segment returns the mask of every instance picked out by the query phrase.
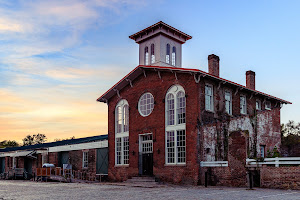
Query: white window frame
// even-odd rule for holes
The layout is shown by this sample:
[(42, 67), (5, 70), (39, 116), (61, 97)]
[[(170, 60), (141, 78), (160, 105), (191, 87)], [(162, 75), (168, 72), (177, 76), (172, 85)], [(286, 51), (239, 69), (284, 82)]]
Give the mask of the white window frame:
[(82, 156), (83, 154), (82, 161), (82, 168), (87, 169), (88, 167), (88, 151), (83, 151), (83, 152)]
[(270, 101), (266, 101), (265, 104), (265, 109), (267, 110), (271, 110), (271, 102)]
[[(147, 45), (144, 50), (144, 54), (145, 56), (144, 58), (145, 60), (144, 59), (145, 65), (149, 65), (149, 49)], [(146, 52), (146, 50), (147, 50), (147, 51)]]
[[(231, 91), (227, 90), (226, 89), (224, 94), (225, 102), (225, 110), (228, 114), (232, 115), (232, 95)], [(228, 101), (226, 98), (226, 94), (229, 94), (230, 99), (229, 102), (229, 110), (227, 110), (227, 106), (226, 105)]]
[[(205, 84), (205, 92), (204, 90), (205, 96), (205, 110), (207, 111), (214, 112), (214, 94), (213, 85), (209, 84)], [(209, 94), (207, 94), (206, 90), (207, 86), (209, 88), (211, 88), (211, 95)], [(207, 104), (207, 101), (211, 102), (210, 103), (210, 105)]]
[(150, 46), (151, 60), (151, 64), (155, 63), (155, 44), (152, 43)]
[[(152, 112), (154, 108), (154, 96), (149, 92), (145, 92), (147, 93), (143, 93), (140, 98), (138, 104), (138, 109), (141, 116), (145, 117), (149, 116)], [(142, 99), (143, 97), (144, 99), (145, 95), (150, 95), (150, 102), (149, 107), (150, 105), (150, 111), (147, 107), (148, 107), (148, 102), (146, 105), (142, 105), (146, 107), (146, 112), (147, 111), (149, 110), (149, 113), (143, 113), (144, 110), (141, 109)], [(148, 100), (146, 97), (146, 101)]]
[[(177, 95), (179, 92), (183, 92), (185, 98), (185, 91), (183, 87), (179, 85), (173, 85), (167, 92), (165, 97), (167, 98), (168, 94), (173, 94), (174, 98), (174, 124), (170, 125), (168, 123), (168, 103), (166, 100), (165, 107), (165, 165), (185, 165), (186, 163), (186, 113), (186, 97), (185, 100), (185, 112), (184, 117), (185, 115), (184, 123), (179, 124), (178, 115), (178, 101)], [(174, 162), (168, 162), (169, 159), (168, 154), (168, 149), (167, 145), (168, 139), (168, 133), (170, 132), (174, 132), (174, 147), (170, 147), (174, 149)], [(185, 135), (184, 136), (184, 146), (178, 146), (177, 136), (180, 131), (184, 131)], [(180, 159), (178, 155), (179, 148), (183, 148), (184, 150), (183, 155), (184, 153), (184, 162), (179, 162), (178, 160)]]
[[(247, 113), (247, 99), (245, 95), (240, 95), (240, 113), (246, 115)], [(244, 98), (244, 104), (241, 104), (241, 99)]]
[(169, 48), (171, 48), (169, 43), (168, 45), (167, 43), (166, 48), (166, 63), (170, 64), (170, 53), (171, 49)]
[[(115, 166), (118, 166), (123, 165), (127, 166), (129, 165), (129, 126), (130, 128), (129, 119), (129, 106), (128, 102), (124, 99), (123, 99), (119, 101), (115, 108), (115, 154)], [(121, 149), (120, 154), (121, 156), (120, 163), (117, 163), (117, 140), (121, 140)], [(117, 122), (119, 121), (118, 115), (119, 114), (117, 111), (118, 107), (120, 107), (122, 119), (120, 121), (122, 121), (121, 127), (121, 131), (119, 133), (118, 130), (118, 126)], [(127, 114), (124, 108), (128, 107)], [(126, 128), (125, 123), (128, 122), (128, 126)], [(128, 145), (126, 144), (125, 146), (125, 143), (128, 143)], [(125, 140), (127, 140), (128, 138), (128, 141)]]
[[(176, 64), (176, 48), (174, 45), (172, 48), (172, 65), (175, 66)], [(174, 50), (175, 47), (175, 52)]]
[(261, 100), (257, 99), (256, 100), (256, 110), (261, 110), (262, 106), (261, 108)]
[(265, 158), (265, 145), (260, 145), (260, 154), (261, 158)]

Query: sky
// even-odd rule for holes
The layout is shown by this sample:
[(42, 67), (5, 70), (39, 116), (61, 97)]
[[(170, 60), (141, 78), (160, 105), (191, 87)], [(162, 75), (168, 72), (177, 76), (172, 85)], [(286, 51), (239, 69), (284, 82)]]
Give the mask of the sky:
[(212, 53), (220, 56), (220, 77), (245, 85), (245, 71), (250, 70), (256, 71), (256, 89), (269, 94), (292, 102), (292, 105), (283, 105), (280, 122), (285, 123), (290, 120), (300, 122), (300, 99), (299, 78), (300, 70), (298, 58), (300, 57), (300, 1), (255, 0), (249, 1), (229, 0), (193, 1), (171, 0), (47, 0), (42, 1), (30, 0), (0, 0), (0, 140), (16, 140), (20, 143), (26, 135), (40, 133), (45, 134), (50, 142), (57, 138), (83, 137), (107, 134), (107, 105), (95, 100), (138, 65), (138, 45), (127, 37), (157, 22), (162, 21), (194, 37), (183, 45), (183, 67), (200, 69), (207, 72), (207, 56)]

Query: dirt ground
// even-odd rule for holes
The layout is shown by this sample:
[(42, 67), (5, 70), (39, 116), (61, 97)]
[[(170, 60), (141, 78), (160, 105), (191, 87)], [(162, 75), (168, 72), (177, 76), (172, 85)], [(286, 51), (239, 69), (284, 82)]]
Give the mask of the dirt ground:
[(213, 187), (206, 188), (202, 186), (187, 186), (165, 185), (159, 185), (155, 187), (137, 186), (122, 184), (98, 183), (89, 184), (87, 183), (70, 183), (48, 182), (36, 182), (17, 180), (12, 181), (8, 180), (0, 180), (0, 200), (5, 200), (20, 199), (24, 200), (41, 199), (61, 199), (76, 200), (82, 199), (86, 200), (91, 199), (112, 199), (116, 200), (120, 199), (124, 200), (129, 199), (158, 199), (162, 200), (169, 199), (182, 199), (186, 200), (193, 199), (202, 200), (200, 199), (209, 200), (232, 200), (244, 199), (283, 200), (281, 199), (289, 200), (300, 200), (300, 191), (292, 190), (280, 190), (256, 188), (253, 190), (249, 190), (245, 188)]

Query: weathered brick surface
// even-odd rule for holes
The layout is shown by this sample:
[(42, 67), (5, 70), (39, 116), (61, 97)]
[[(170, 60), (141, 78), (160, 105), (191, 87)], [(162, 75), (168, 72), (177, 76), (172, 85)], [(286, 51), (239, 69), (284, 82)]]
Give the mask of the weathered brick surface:
[(261, 183), (261, 187), (271, 188), (290, 189), (300, 189), (300, 168), (299, 166), (289, 167), (271, 167), (265, 166), (260, 169)]
[[(139, 134), (148, 133), (152, 133), (154, 141), (153, 144), (153, 169), (154, 175), (162, 179), (177, 183), (184, 182), (189, 182), (196, 183), (198, 179), (197, 142), (197, 132), (196, 127), (198, 114), (199, 102), (198, 95), (195, 95), (195, 91), (198, 91), (198, 85), (194, 82), (194, 77), (189, 74), (177, 74), (178, 80), (176, 80), (175, 75), (170, 72), (161, 72), (161, 80), (156, 72), (152, 71), (146, 71), (146, 77), (142, 76), (133, 81), (133, 87), (128, 86), (120, 91), (120, 98), (118, 96), (114, 96), (109, 102), (108, 116), (109, 126), (109, 177), (111, 180), (120, 181), (125, 180), (129, 177), (138, 175)], [(187, 96), (186, 101), (186, 149), (187, 161), (185, 166), (174, 166), (176, 167), (165, 166), (165, 105), (164, 100), (168, 89), (175, 84), (179, 84), (184, 88)], [(120, 99), (126, 99), (128, 101), (130, 109), (129, 116), (129, 147), (130, 151), (128, 167), (115, 167), (115, 115), (114, 113), (116, 105)], [(137, 105), (140, 97), (144, 92), (149, 92), (154, 96), (155, 104), (153, 112), (148, 117), (143, 117), (138, 113)], [(135, 152), (134, 156), (132, 152)]]
[[(273, 150), (274, 147), (280, 148), (280, 105), (271, 99), (272, 110), (265, 110), (265, 104), (264, 97), (244, 90), (239, 90), (234, 86), (223, 84), (206, 77), (202, 77), (200, 82), (196, 83), (194, 78), (191, 74), (177, 73), (177, 81), (173, 72), (160, 72), (161, 80), (156, 71), (146, 70), (146, 77), (141, 75), (133, 81), (133, 87), (127, 86), (119, 91), (120, 98), (117, 94), (111, 98), (108, 103), (109, 161), (109, 179), (116, 181), (121, 181), (133, 176), (138, 176), (138, 170), (139, 134), (148, 133), (152, 133), (154, 138), (153, 149), (153, 157), (154, 161), (153, 165), (154, 175), (164, 180), (177, 183), (185, 182), (198, 183), (202, 178), (204, 169), (199, 169), (199, 161), (225, 160), (229, 159), (229, 133), (237, 131), (241, 131), (249, 136), (244, 146), (240, 151), (244, 153), (243, 158), (250, 157), (260, 157), (259, 150), (260, 145), (265, 145), (266, 150)], [(164, 99), (168, 89), (175, 84), (179, 84), (184, 88), (187, 96), (186, 103), (186, 140), (187, 161), (185, 166), (165, 166), (165, 103)], [(129, 104), (129, 148), (130, 152), (129, 159), (129, 166), (123, 167), (115, 167), (115, 108), (120, 99), (126, 99)], [(139, 114), (137, 106), (140, 97), (144, 92), (149, 92), (154, 96), (155, 104), (153, 112), (148, 117), (143, 117)], [(214, 104), (214, 112), (205, 111), (205, 84), (209, 84), (213, 86)], [(232, 114), (230, 115), (225, 112), (225, 91), (231, 92), (232, 96)], [(240, 95), (246, 96), (247, 102), (247, 114), (244, 115), (240, 113)], [(256, 111), (256, 98), (262, 102), (262, 111)], [(241, 185), (245, 185), (245, 177), (232, 184)], [(234, 169), (235, 164), (230, 166), (230, 170)], [(246, 174), (243, 168), (243, 176)]]

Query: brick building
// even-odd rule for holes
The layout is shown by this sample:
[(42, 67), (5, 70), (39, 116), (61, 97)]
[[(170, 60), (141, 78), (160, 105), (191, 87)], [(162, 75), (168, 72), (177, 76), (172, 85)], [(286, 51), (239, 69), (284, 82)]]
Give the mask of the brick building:
[(25, 178), (29, 178), (35, 173), (37, 168), (41, 168), (44, 163), (50, 163), (62, 169), (64, 164), (68, 164), (72, 166), (72, 170), (83, 173), (89, 173), (93, 178), (98, 174), (107, 174), (108, 162), (108, 146), (107, 135), (102, 135), (90, 137), (66, 140), (48, 143), (32, 145), (28, 146), (16, 147), (0, 149), (0, 174), (8, 174), (12, 175), (15, 169), (24, 169), (26, 176)]
[[(203, 184), (204, 173), (209, 171), (215, 178), (232, 185), (245, 185), (247, 181), (245, 165), (246, 158), (263, 157), (275, 147), (280, 148), (280, 109), (283, 104), (291, 103), (281, 99), (255, 90), (255, 71), (246, 71), (246, 86), (241, 85), (219, 77), (219, 57), (213, 54), (208, 56), (208, 73), (197, 69), (182, 68), (182, 57), (181, 46), (192, 37), (162, 22), (159, 22), (151, 26), (128, 37), (139, 44), (139, 65), (100, 97), (97, 100), (108, 104), (108, 128), (109, 164), (108, 175), (111, 180), (122, 181), (134, 176), (145, 175), (152, 175), (161, 180), (177, 183)], [(227, 163), (225, 167), (207, 168), (206, 162)]]

